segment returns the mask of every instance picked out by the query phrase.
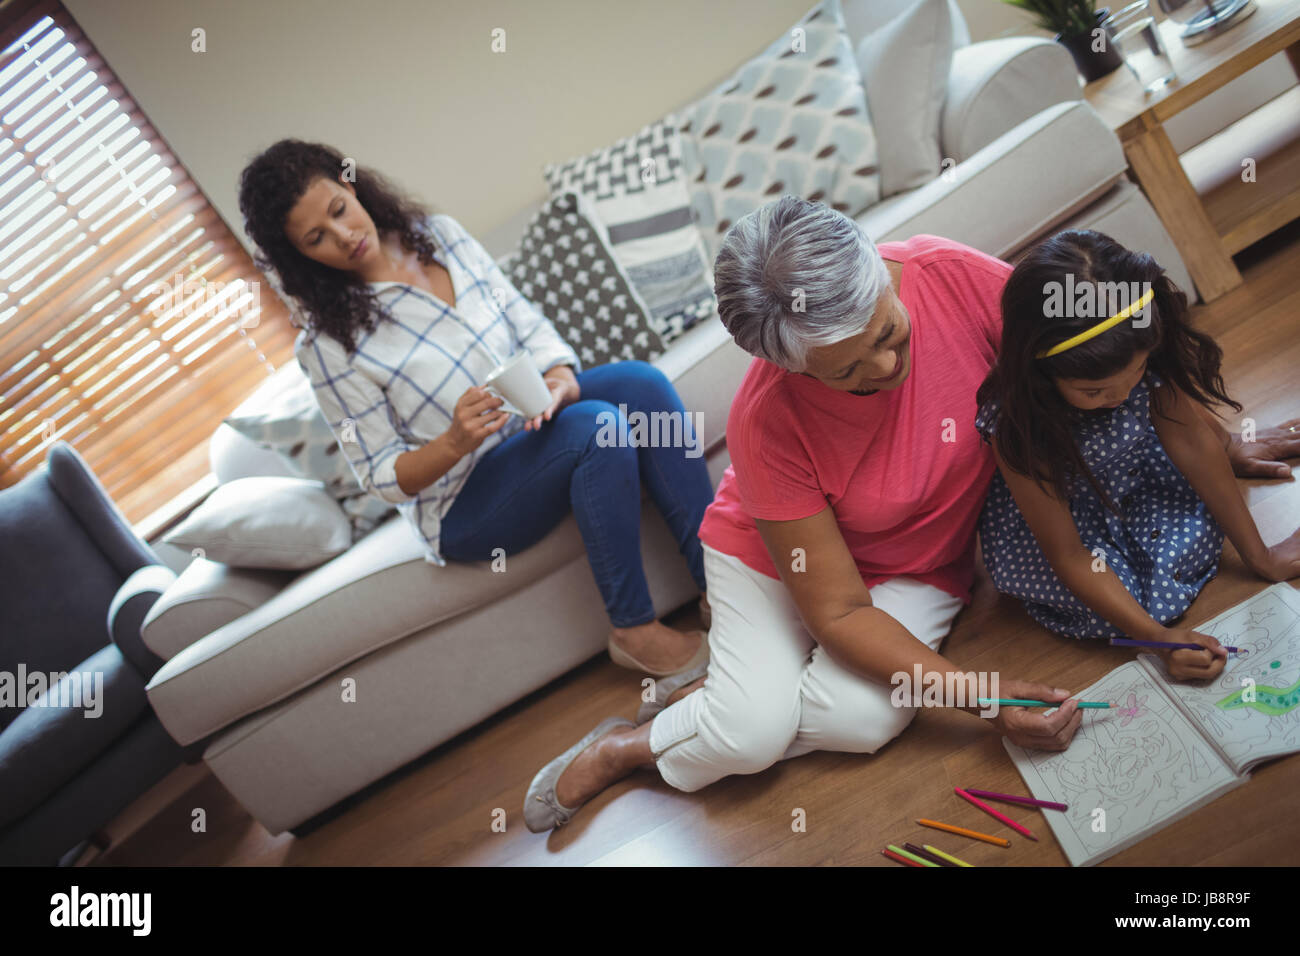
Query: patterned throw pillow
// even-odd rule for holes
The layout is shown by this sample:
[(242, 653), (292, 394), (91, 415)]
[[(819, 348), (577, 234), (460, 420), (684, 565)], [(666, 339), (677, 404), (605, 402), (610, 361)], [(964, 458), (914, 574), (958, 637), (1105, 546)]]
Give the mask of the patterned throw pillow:
[(682, 113), (683, 161), (710, 261), (715, 260), (727, 230), (738, 218), (787, 193), (824, 203), (855, 219), (881, 198), (877, 147), (855, 54), (846, 31), (839, 0), (823, 0), (793, 28), (716, 89)]
[(511, 261), (511, 280), (518, 290), (540, 310), (571, 345), (586, 368), (627, 359), (652, 360), (662, 354), (665, 345), (649, 322), (648, 310), (593, 223), (594, 213), (580, 194), (568, 192), (547, 201), (530, 222)]
[(393, 505), (367, 493), (361, 487), (345, 455), (341, 454), (337, 442), (317, 403), (309, 379), (300, 373), (300, 380), (274, 397), (263, 407), (246, 410), (241, 407), (224, 419), (225, 423), (262, 447), (274, 449), (287, 459), (292, 471), (302, 478), (320, 480), (348, 517), (355, 542), (375, 528), (395, 510)]
[(552, 199), (567, 192), (578, 192), (590, 203), (596, 225), (632, 284), (647, 306), (651, 324), (666, 344), (701, 319), (716, 313), (712, 272), (695, 220), (682, 165), (682, 143), (671, 115), (606, 148), (561, 164), (546, 165), (544, 173)]

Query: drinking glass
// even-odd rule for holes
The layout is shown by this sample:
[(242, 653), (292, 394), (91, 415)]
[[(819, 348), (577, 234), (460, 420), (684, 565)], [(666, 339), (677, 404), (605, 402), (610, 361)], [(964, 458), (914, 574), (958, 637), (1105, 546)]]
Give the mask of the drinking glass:
[(1174, 67), (1157, 28), (1149, 0), (1137, 0), (1114, 13), (1104, 21), (1104, 25), (1124, 60), (1126, 66), (1133, 74), (1146, 94), (1154, 93), (1176, 78)]

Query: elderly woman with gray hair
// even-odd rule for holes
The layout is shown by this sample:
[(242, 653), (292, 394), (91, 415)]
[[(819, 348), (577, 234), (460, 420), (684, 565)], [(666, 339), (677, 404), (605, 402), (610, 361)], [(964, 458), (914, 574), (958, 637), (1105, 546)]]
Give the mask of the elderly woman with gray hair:
[[(642, 705), (639, 722), (610, 718), (538, 773), (525, 799), (525, 821), (536, 832), (564, 824), (585, 801), (639, 766), (654, 766), (671, 786), (693, 792), (729, 774), (757, 773), (777, 762), (815, 750), (873, 753), (899, 734), (915, 715), (914, 697), (893, 695), (896, 674), (947, 682), (959, 671), (937, 651), (973, 585), (975, 529), (995, 463), (974, 427), (977, 390), (995, 362), (1001, 334), (999, 298), (1012, 266), (959, 243), (927, 235), (876, 246), (856, 222), (827, 206), (786, 195), (742, 218), (729, 230), (714, 268), (721, 320), (736, 342), (755, 357), (733, 401), (726, 432), (731, 461), (700, 529), (712, 616), (708, 669), (658, 681), (655, 699)], [(1050, 714), (1001, 707), (989, 722), (1023, 747), (1064, 750), (1081, 720), (1074, 700)], [(1069, 695), (1048, 686), (1002, 679), (997, 695), (1061, 702)], [(961, 709), (977, 715), (979, 702), (969, 699)]]

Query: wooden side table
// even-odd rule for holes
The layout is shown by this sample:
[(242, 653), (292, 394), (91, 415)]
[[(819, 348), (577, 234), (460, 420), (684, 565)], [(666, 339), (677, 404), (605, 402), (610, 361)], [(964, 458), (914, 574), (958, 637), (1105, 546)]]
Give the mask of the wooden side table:
[(1282, 50), (1300, 75), (1300, 0), (1257, 0), (1256, 11), (1224, 34), (1189, 49), (1177, 38), (1180, 25), (1168, 19), (1158, 26), (1178, 78), (1155, 94), (1146, 95), (1126, 67), (1085, 86), (1084, 97), (1120, 137), (1133, 176), (1146, 194), (1180, 252), (1203, 300), (1212, 301), (1243, 282), (1231, 255), (1264, 233), (1300, 216), (1300, 182), (1284, 175), (1235, 186), (1258, 191), (1249, 197), (1249, 212), (1239, 216), (1223, 212), (1235, 205), (1219, 196), (1215, 206), (1217, 222), (1190, 182), (1162, 125), (1164, 121)]

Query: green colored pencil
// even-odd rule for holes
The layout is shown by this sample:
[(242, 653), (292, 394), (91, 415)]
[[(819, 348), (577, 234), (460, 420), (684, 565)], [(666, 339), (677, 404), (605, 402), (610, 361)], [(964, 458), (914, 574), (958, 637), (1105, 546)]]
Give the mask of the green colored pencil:
[[(996, 703), (1003, 706), (1050, 707), (1060, 707), (1059, 703), (1025, 699), (998, 699), (978, 698), (979, 703), (983, 704)], [(1081, 709), (1106, 709), (1112, 706), (1111, 702), (1080, 701), (1077, 706)]]

